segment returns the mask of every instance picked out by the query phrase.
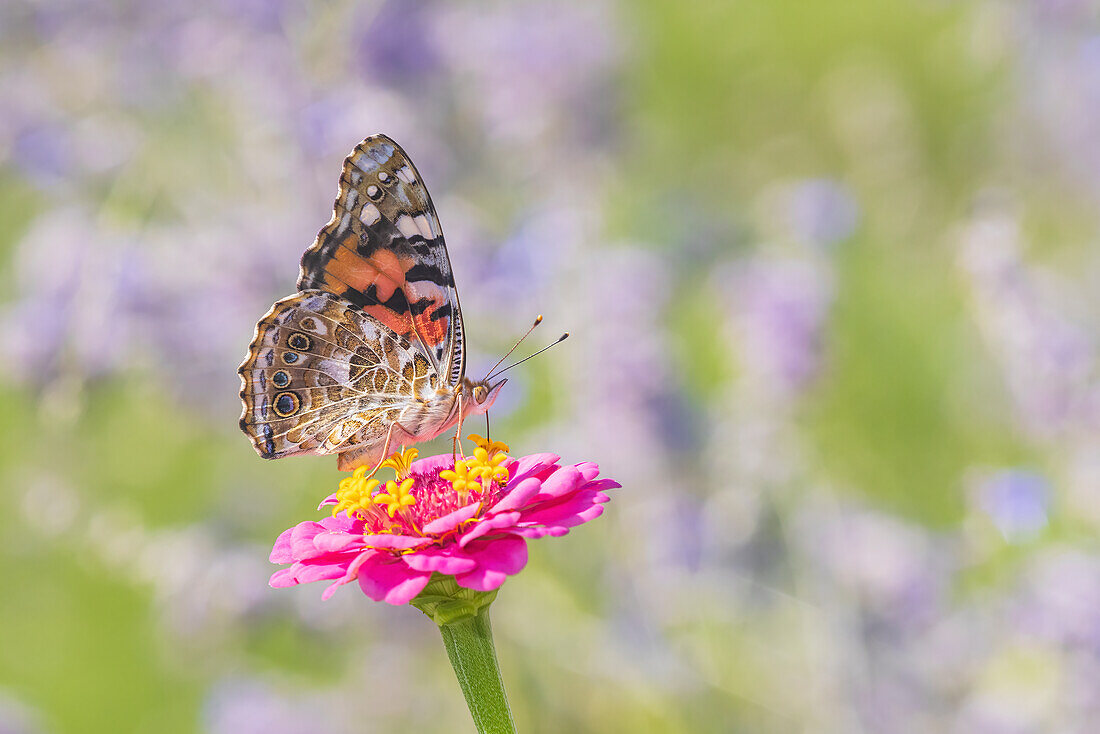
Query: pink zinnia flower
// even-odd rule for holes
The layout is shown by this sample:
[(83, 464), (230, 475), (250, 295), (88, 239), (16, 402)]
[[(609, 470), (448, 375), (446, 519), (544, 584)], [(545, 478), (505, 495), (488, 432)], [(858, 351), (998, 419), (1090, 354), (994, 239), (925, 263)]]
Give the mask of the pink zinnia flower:
[(341, 482), (340, 490), (321, 504), (334, 505), (333, 516), (314, 522), (304, 522), (280, 534), (269, 560), (293, 565), (274, 574), (269, 582), (274, 588), (321, 580), (333, 581), (323, 594), (326, 599), (340, 586), (356, 580), (369, 598), (397, 605), (408, 603), (424, 589), (434, 572), (453, 577), (458, 586), (477, 591), (492, 591), (525, 566), (527, 559), (526, 539), (566, 534), (570, 528), (598, 517), (609, 497), (602, 491), (621, 486), (610, 479), (597, 479), (599, 468), (592, 462), (560, 467), (558, 455), (543, 453), (516, 459), (507, 456), (508, 446), (471, 436), (479, 446), (472, 458), (455, 460), (450, 454), (415, 461), (415, 448), (395, 455), (382, 464), (396, 469), (398, 479), (380, 487), (380, 481), (368, 478), (362, 468)]

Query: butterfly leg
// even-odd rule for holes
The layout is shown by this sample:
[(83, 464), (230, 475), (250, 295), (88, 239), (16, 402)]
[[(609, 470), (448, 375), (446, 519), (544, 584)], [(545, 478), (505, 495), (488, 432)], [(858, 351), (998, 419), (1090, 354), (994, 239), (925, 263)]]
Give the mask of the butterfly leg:
[(390, 449), (391, 443), (395, 437), (399, 446), (404, 446), (415, 442), (416, 438), (406, 429), (396, 421), (394, 421), (387, 432), (386, 442), (383, 447), (381, 457), (377, 462), (371, 472), (365, 476), (366, 480), (372, 478), (379, 469), (384, 461), (390, 456)]
[(456, 430), (453, 440), (453, 446), (452, 457), (454, 458), (461, 453), (462, 459), (466, 458), (460, 440), (464, 415), (463, 396), (460, 392), (457, 397), (458, 407), (458, 418)]

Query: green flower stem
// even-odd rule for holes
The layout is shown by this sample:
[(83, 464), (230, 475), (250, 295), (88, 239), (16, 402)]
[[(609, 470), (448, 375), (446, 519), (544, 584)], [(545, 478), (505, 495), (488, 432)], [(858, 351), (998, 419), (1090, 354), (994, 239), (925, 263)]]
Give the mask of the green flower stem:
[(488, 604), (480, 609), (476, 616), (441, 626), (440, 630), (452, 665), (479, 734), (515, 734), (516, 730), (508, 703), (495, 652), (489, 615), (489, 608)]
[(507, 699), (495, 651), (489, 615), (489, 606), (496, 596), (496, 592), (477, 592), (457, 586), (452, 577), (433, 574), (431, 581), (411, 603), (432, 619), (439, 626), (447, 652), (479, 734), (515, 734), (516, 730)]

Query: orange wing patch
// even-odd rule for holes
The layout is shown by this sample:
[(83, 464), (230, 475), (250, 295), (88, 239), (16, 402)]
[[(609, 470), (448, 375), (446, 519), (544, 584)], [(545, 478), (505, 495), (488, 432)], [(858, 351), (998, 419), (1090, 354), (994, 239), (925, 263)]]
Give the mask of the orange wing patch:
[[(449, 318), (447, 314), (448, 309), (444, 309), (447, 299), (447, 295), (443, 288), (429, 281), (421, 281), (409, 285), (408, 289), (417, 301), (429, 300), (428, 307), (415, 316), (416, 327), (421, 337), (430, 345), (435, 346), (443, 343), (449, 336)], [(444, 313), (436, 313), (442, 310)]]
[(415, 340), (409, 321), (404, 314), (398, 313), (383, 305), (370, 305), (363, 307), (363, 311), (377, 320), (397, 334)]
[(426, 313), (416, 318), (417, 328), (420, 334), (429, 345), (434, 346), (441, 344), (448, 337), (448, 321), (446, 317), (438, 320), (432, 320)]
[(350, 235), (345, 238), (344, 246), (335, 250), (332, 259), (325, 264), (326, 285), (336, 290), (348, 285), (364, 294), (371, 285), (375, 285), (377, 298), (383, 302), (388, 301), (398, 289), (404, 289), (406, 279), (404, 274), (416, 264), (411, 257), (400, 257), (391, 250), (377, 250), (369, 257), (364, 257), (355, 251), (356, 236)]

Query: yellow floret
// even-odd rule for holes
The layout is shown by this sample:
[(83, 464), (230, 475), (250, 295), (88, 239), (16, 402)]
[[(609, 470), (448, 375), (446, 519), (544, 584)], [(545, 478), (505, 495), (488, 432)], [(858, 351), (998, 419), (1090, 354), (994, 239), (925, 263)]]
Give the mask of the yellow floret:
[(367, 467), (358, 467), (351, 476), (340, 481), (336, 495), (338, 502), (332, 513), (334, 518), (341, 512), (345, 511), (350, 519), (357, 511), (367, 511), (374, 502), (372, 495), (373, 490), (380, 484), (379, 480), (365, 478)]
[[(477, 434), (470, 434), (467, 438), (477, 445), (472, 458), (465, 459), (461, 464), (465, 464), (465, 474), (468, 478), (467, 481), (478, 479), (486, 485), (492, 482), (503, 484), (509, 480), (509, 472), (503, 465), (508, 458), (507, 453), (509, 449), (508, 445), (499, 441), (491, 441)], [(460, 467), (456, 465), (456, 472)]]
[(402, 480), (409, 476), (411, 469), (411, 464), (418, 458), (418, 450), (414, 448), (407, 448), (402, 451), (394, 453), (379, 465), (382, 467), (388, 467), (394, 469), (397, 479)]
[(453, 470), (444, 470), (439, 473), (440, 478), (451, 482), (455, 492), (462, 496), (464, 496), (471, 491), (480, 491), (482, 487), (477, 480), (478, 475), (470, 473), (467, 464), (469, 460), (458, 460)]
[(485, 448), (478, 447), (474, 452), (473, 457), (465, 460), (470, 476), (480, 477), (486, 483), (492, 482), (505, 483), (509, 480), (509, 472), (502, 464), (509, 458), (503, 453), (490, 454)]
[(491, 441), (477, 434), (470, 434), (467, 438), (474, 443), (480, 448), (485, 450), (488, 455), (492, 456), (498, 453), (502, 453), (506, 454), (510, 450), (508, 445), (499, 441)]
[(416, 499), (411, 493), (411, 489), (414, 483), (414, 479), (410, 477), (405, 479), (399, 484), (395, 481), (391, 480), (386, 483), (385, 491), (373, 497), (375, 503), (386, 507), (388, 515), (392, 519), (396, 513), (405, 507), (416, 504)]

